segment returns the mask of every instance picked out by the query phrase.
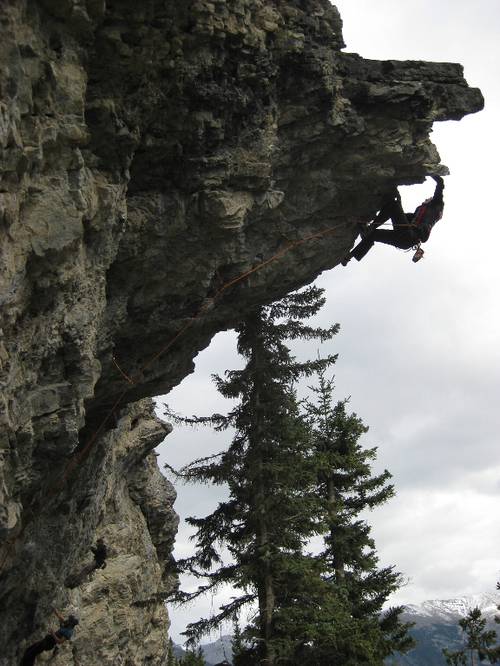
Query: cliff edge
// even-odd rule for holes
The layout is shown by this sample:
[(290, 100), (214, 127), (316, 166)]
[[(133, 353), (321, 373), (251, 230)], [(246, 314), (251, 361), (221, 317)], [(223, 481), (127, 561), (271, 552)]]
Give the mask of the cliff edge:
[[(168, 622), (163, 600), (173, 585), (171, 554), (177, 523), (172, 486), (160, 475), (153, 449), (171, 429), (154, 417), (150, 397), (167, 392), (193, 370), (193, 359), (218, 331), (229, 328), (255, 304), (266, 303), (312, 281), (320, 272), (336, 266), (355, 240), (357, 222), (370, 220), (393, 185), (422, 182), (427, 173), (445, 170), (429, 137), (434, 121), (456, 120), (483, 107), (481, 91), (467, 86), (460, 64), (368, 60), (343, 51), (340, 14), (327, 0), (196, 0), (156, 2), (152, 0), (7, 0), (0, 5), (0, 623), (1, 664), (16, 664), (25, 647), (48, 631), (52, 606), (80, 615), (74, 641), (62, 647), (52, 664), (164, 664)], [(90, 548), (100, 536), (109, 546), (108, 566), (77, 579), (92, 560)]]

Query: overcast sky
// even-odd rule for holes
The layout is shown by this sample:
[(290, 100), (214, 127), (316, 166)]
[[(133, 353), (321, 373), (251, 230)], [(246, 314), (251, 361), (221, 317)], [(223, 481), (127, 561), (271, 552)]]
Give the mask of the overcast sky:
[[(361, 263), (353, 262), (323, 274), (317, 283), (326, 289), (328, 302), (318, 320), (326, 326), (337, 320), (342, 328), (328, 350), (340, 353), (335, 369), (337, 399), (351, 395), (351, 408), (371, 427), (362, 444), (379, 447), (377, 469), (386, 467), (393, 475), (398, 496), (368, 516), (382, 565), (394, 564), (409, 581), (392, 599), (391, 603), (412, 603), (479, 592), (492, 592), (500, 575), (500, 532), (498, 528), (500, 485), (500, 321), (498, 289), (500, 281), (499, 136), (500, 3), (492, 0), (338, 0), (348, 52), (357, 52), (365, 57), (461, 62), (469, 83), (482, 89), (487, 104), (484, 111), (458, 122), (437, 123), (432, 138), (451, 174), (446, 180), (444, 218), (435, 229), (422, 261), (414, 265), (409, 254), (378, 244)], [(196, 358), (196, 371), (166, 398), (171, 407), (185, 414), (218, 412), (228, 408), (212, 387), (210, 376), (240, 363), (234, 353), (234, 334), (217, 335), (210, 348)], [(219, 450), (226, 444), (207, 430), (175, 430), (159, 448), (160, 461), (179, 466), (195, 458)], [(219, 490), (179, 486), (176, 508), (180, 516), (204, 515), (212, 509)], [(217, 607), (217, 600), (208, 599), (189, 609), (171, 611), (173, 640), (177, 640), (186, 623)], [(406, 210), (411, 210), (434, 190), (432, 180), (424, 185), (400, 188)], [(189, 553), (186, 528), (181, 523), (177, 551), (181, 556)]]

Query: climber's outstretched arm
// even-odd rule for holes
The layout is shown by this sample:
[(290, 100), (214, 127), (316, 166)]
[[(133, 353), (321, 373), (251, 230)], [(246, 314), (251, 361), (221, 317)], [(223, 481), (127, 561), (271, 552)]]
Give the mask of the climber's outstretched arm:
[(443, 199), (444, 181), (442, 177), (438, 175), (432, 175), (431, 177), (435, 180), (436, 186), (432, 201), (433, 204), (438, 204), (443, 205)]
[(54, 613), (61, 622), (63, 622), (65, 618), (64, 617), (56, 608), (53, 608), (53, 611)]

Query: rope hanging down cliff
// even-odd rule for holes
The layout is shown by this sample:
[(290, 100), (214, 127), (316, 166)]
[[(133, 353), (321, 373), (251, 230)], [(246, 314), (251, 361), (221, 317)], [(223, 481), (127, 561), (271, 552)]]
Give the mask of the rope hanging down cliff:
[[(321, 239), (326, 236), (335, 234), (339, 228), (346, 226), (349, 222), (345, 222), (290, 242), (280, 250), (270, 257), (260, 262), (248, 270), (233, 278), (221, 286), (211, 298), (207, 299), (195, 315), (162, 347), (139, 368), (138, 374), (142, 374), (146, 370), (165, 353), (201, 318), (206, 314), (228, 289), (243, 281), (253, 274), (279, 260), (289, 252), (301, 245), (308, 242)], [(123, 371), (115, 357), (111, 358), (122, 378), (127, 384), (97, 428), (85, 444), (67, 463), (61, 475), (47, 490), (44, 502), (48, 501), (62, 490), (75, 469), (87, 458), (97, 439), (110, 419), (116, 414), (118, 408), (129, 391), (132, 385), (136, 384), (135, 380)], [(26, 517), (20, 532), (5, 544), (4, 556), (0, 564), (0, 570), (2, 570), (11, 549), (22, 536), (33, 519), (34, 511)]]
[[(137, 373), (139, 376), (172, 347), (194, 324), (198, 320), (204, 316), (222, 296), (227, 290), (246, 279), (251, 275), (280, 259), (290, 251), (307, 242), (321, 239), (326, 236), (334, 234), (341, 226), (345, 226), (346, 222), (335, 226), (291, 242), (269, 258), (260, 262), (248, 270), (233, 278), (221, 286), (217, 292), (209, 299), (207, 299), (195, 315), (161, 348), (140, 367)], [(124, 372), (118, 364), (117, 360), (113, 357), (113, 362), (128, 385), (118, 397), (98, 428), (89, 439), (85, 446), (69, 461), (61, 477), (61, 482), (57, 489), (59, 491), (77, 466), (85, 459), (92, 448), (97, 438), (110, 418), (115, 415), (117, 409), (128, 392), (131, 386), (137, 383), (134, 379)]]
[[(417, 250), (413, 258), (414, 263), (424, 255), (419, 244), (428, 240), (433, 226), (442, 216), (444, 205), (443, 197), (444, 181), (440, 175), (430, 175), (437, 182), (433, 197), (425, 201), (412, 213), (405, 213), (402, 208), (401, 199), (397, 188), (369, 226), (368, 231), (357, 246), (341, 261), (344, 266), (351, 257), (355, 257), (358, 261), (366, 254), (376, 241), (390, 244), (403, 249), (413, 248)], [(327, 235), (335, 233), (337, 229), (348, 223), (340, 223), (335, 226), (293, 241), (269, 258), (260, 262), (250, 269), (223, 284), (211, 299), (207, 299), (197, 313), (155, 354), (138, 369), (139, 376), (166, 352), (197, 320), (201, 318), (226, 291), (251, 275), (283, 257), (288, 252), (309, 241), (321, 239)], [(60, 483), (57, 487), (56, 492), (60, 490), (73, 471), (88, 454), (98, 436), (108, 421), (114, 414), (132, 385), (136, 384), (135, 379), (123, 371), (114, 356), (113, 362), (128, 385), (119, 396), (109, 412), (105, 417), (97, 430), (85, 445), (68, 463), (62, 474)], [(377, 228), (391, 218), (394, 230), (378, 230)]]

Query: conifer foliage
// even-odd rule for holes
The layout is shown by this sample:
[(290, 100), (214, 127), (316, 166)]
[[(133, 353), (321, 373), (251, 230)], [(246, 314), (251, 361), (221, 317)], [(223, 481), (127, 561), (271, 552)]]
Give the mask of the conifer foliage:
[(185, 654), (180, 658), (179, 662), (179, 666), (205, 666), (205, 660), (203, 656), (202, 651), (200, 647), (196, 649), (188, 649)]
[[(326, 330), (309, 327), (302, 320), (314, 315), (323, 303), (320, 290), (313, 287), (300, 293), (291, 295), (276, 304), (255, 310), (238, 329), (238, 351), (247, 362), (243, 370), (227, 372), (225, 378), (216, 378), (217, 389), (226, 397), (238, 399), (238, 405), (226, 416), (216, 415), (210, 419), (220, 431), (232, 427), (236, 430), (230, 449), (213, 458), (195, 461), (181, 472), (184, 478), (229, 485), (229, 500), (220, 503), (212, 514), (204, 518), (192, 518), (187, 521), (196, 528), (196, 554), (179, 564), (182, 569), (207, 580), (194, 593), (181, 595), (181, 600), (189, 600), (228, 583), (240, 590), (240, 595), (221, 608), (219, 613), (188, 626), (186, 633), (194, 642), (251, 602), (257, 602), (258, 618), (255, 628), (256, 648), (253, 663), (274, 664), (276, 659), (274, 620), (277, 610), (277, 591), (300, 561), (304, 544), (315, 531), (316, 504), (313, 500), (305, 499), (304, 491), (314, 483), (313, 473), (303, 455), (308, 447), (308, 430), (299, 412), (294, 385), (301, 376), (309, 375), (335, 360), (334, 356), (308, 363), (296, 362), (284, 342), (290, 339), (328, 339), (338, 331), (337, 325)], [(228, 550), (231, 561), (224, 563), (218, 543)]]
[(237, 660), (241, 658), (245, 650), (244, 642), (242, 636), (240, 624), (238, 615), (236, 613), (233, 617), (233, 631), (231, 643), (231, 648), (233, 660)]
[(181, 657), (177, 658), (175, 655), (173, 642), (170, 638), (168, 650), (166, 666), (203, 666), (206, 664), (201, 648), (193, 649), (188, 649)]
[[(375, 507), (393, 494), (388, 472), (372, 478), (370, 464), (376, 450), (362, 451), (357, 439), (367, 430), (357, 416), (346, 414), (346, 401), (332, 405), (333, 385), (325, 379), (325, 370), (336, 360), (336, 355), (300, 363), (291, 354), (286, 343), (290, 340), (328, 340), (336, 334), (338, 325), (325, 329), (308, 326), (303, 321), (318, 312), (323, 303), (322, 290), (312, 287), (269, 306), (256, 309), (238, 328), (238, 350), (247, 363), (242, 370), (230, 371), (214, 380), (221, 394), (238, 402), (228, 415), (191, 419), (193, 423), (210, 423), (218, 430), (234, 429), (235, 434), (227, 452), (193, 462), (177, 474), (187, 480), (228, 486), (229, 496), (207, 517), (187, 519), (196, 528), (194, 556), (179, 562), (179, 570), (193, 574), (202, 581), (195, 592), (178, 592), (177, 601), (188, 601), (229, 584), (239, 592), (214, 615), (189, 625), (186, 633), (192, 644), (226, 620), (234, 619), (245, 605), (254, 604), (258, 612), (239, 638), (234, 665), (313, 664), (365, 664), (382, 665), (385, 655), (408, 646), (406, 626), (399, 623), (399, 609), (394, 609), (380, 621), (379, 614), (382, 603), (401, 580), (391, 568), (379, 569), (368, 526), (356, 517), (363, 509)], [(317, 403), (309, 402), (303, 413), (294, 388), (300, 377), (318, 375)], [(324, 551), (318, 556), (307, 552), (310, 537), (320, 534), (325, 536)]]
[(178, 662), (175, 656), (174, 651), (174, 647), (172, 639), (169, 639), (168, 651), (167, 656), (167, 665), (165, 666), (178, 666)]
[[(443, 648), (443, 654), (446, 660), (446, 663), (452, 666), (476, 666), (481, 663), (488, 663), (493, 664), (500, 663), (500, 647), (495, 646), (497, 639), (496, 631), (486, 628), (487, 621), (483, 616), (479, 607), (475, 607), (463, 618), (458, 623), (464, 635), (465, 644), (461, 650), (451, 651)], [(496, 616), (495, 620), (498, 624), (498, 619)], [(498, 583), (496, 589), (500, 589)]]
[(327, 379), (325, 369), (318, 370), (318, 384), (310, 388), (315, 399), (306, 401), (306, 418), (311, 434), (311, 458), (314, 462), (316, 478), (315, 497), (321, 501), (321, 532), (324, 536), (324, 546), (317, 558), (323, 581), (327, 582), (326, 594), (342, 599), (349, 618), (347, 636), (344, 628), (337, 632), (331, 629), (315, 641), (310, 641), (307, 651), (313, 663), (332, 663), (331, 658), (336, 651), (339, 664), (383, 664), (385, 657), (396, 651), (407, 651), (414, 643), (407, 633), (410, 625), (401, 623), (399, 619), (402, 608), (394, 608), (381, 615), (381, 610), (389, 595), (401, 585), (401, 576), (391, 567), (379, 568), (374, 542), (370, 535), (370, 526), (359, 517), (362, 512), (382, 504), (394, 495), (394, 488), (388, 482), (392, 475), (386, 470), (380, 475), (372, 475), (371, 464), (376, 458), (376, 448), (364, 449), (359, 442), (360, 437), (369, 430), (356, 414), (347, 412), (348, 400), (334, 401), (334, 379)]

